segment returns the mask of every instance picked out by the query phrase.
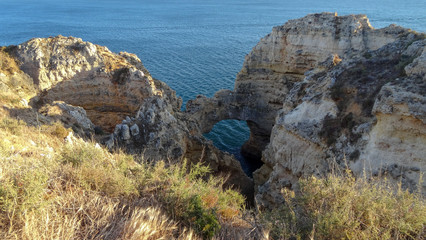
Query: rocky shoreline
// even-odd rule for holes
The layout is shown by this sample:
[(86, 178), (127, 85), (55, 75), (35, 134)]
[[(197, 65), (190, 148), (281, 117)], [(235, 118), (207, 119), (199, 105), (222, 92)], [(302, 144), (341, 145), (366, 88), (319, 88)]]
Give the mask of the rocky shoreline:
[[(281, 188), (296, 188), (298, 178), (314, 175), (321, 176), (335, 167), (348, 168), (356, 175), (382, 176), (401, 182), (404, 188), (416, 189), (426, 169), (426, 41), (426, 35), (394, 25), (381, 29), (373, 29), (365, 15), (338, 16), (333, 13), (321, 13), (290, 21), (282, 26), (274, 27), (271, 33), (263, 38), (246, 57), (242, 69), (236, 78), (234, 90), (221, 90), (212, 98), (201, 96), (189, 101), (185, 111), (181, 111), (182, 100), (165, 83), (153, 78), (136, 55), (124, 52), (116, 54), (103, 47), (72, 37), (35, 38), (17, 46), (5, 47), (1, 50), (13, 59), (19, 68), (0, 72), (0, 90), (18, 92), (28, 88), (21, 98), (28, 111), (2, 107), (18, 118), (33, 111), (42, 115), (43, 119), (38, 118), (29, 123), (61, 121), (82, 137), (93, 136), (111, 149), (120, 148), (150, 161), (156, 160), (202, 162), (210, 166), (214, 174), (229, 176), (227, 185), (240, 189), (249, 199), (254, 198), (258, 207), (272, 207), (283, 202)], [(243, 146), (242, 152), (253, 161), (261, 161), (265, 164), (254, 173), (254, 180), (247, 177), (234, 157), (219, 150), (201, 135), (210, 131), (217, 122), (227, 119), (246, 120), (251, 132), (249, 141)], [(422, 181), (420, 189), (426, 190), (426, 183)]]

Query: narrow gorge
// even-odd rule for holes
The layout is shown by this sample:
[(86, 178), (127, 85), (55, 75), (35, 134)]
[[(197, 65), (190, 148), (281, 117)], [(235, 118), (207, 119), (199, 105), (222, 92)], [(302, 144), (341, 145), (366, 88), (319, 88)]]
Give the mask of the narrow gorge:
[[(119, 148), (150, 161), (164, 160), (175, 162), (185, 159), (191, 162), (203, 162), (210, 166), (214, 174), (228, 175), (227, 185), (237, 188), (260, 207), (272, 207), (283, 202), (281, 188), (296, 188), (298, 178), (314, 175), (321, 176), (336, 167), (348, 168), (357, 176), (364, 174), (387, 177), (401, 183), (403, 187), (413, 190), (420, 184), (425, 193), (426, 183), (420, 179), (426, 170), (426, 35), (394, 25), (380, 29), (373, 29), (365, 15), (338, 16), (333, 13), (320, 13), (307, 16), (273, 28), (272, 32), (263, 38), (245, 58), (242, 70), (238, 73), (233, 90), (220, 90), (211, 99), (201, 95), (187, 103), (185, 110), (181, 110), (182, 101), (171, 88), (151, 75), (136, 55), (124, 52), (116, 54), (103, 47), (72, 37), (35, 38), (19, 45), (2, 48), (2, 66), (0, 74), (0, 90), (17, 93), (25, 109), (15, 109), (3, 106), (11, 115), (35, 125), (39, 122), (61, 121), (81, 137), (94, 138), (112, 150)], [(240, 151), (250, 161), (264, 164), (254, 174), (253, 180), (244, 173), (238, 161), (230, 154), (219, 150), (202, 135), (209, 132), (215, 124), (226, 119), (245, 120), (250, 130), (250, 137)], [(34, 117), (34, 112), (41, 114), (44, 118)]]

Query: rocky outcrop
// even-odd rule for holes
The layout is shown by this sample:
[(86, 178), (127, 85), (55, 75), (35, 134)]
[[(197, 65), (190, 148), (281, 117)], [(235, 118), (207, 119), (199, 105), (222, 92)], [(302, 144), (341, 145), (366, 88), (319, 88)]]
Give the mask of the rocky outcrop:
[[(260, 204), (266, 206), (272, 203), (279, 203), (283, 201), (279, 193), (282, 187), (292, 187), (300, 176), (322, 175), (336, 164), (343, 167), (347, 166), (359, 176), (364, 173), (368, 176), (383, 176), (400, 181), (404, 187), (414, 190), (419, 182), (419, 175), (426, 170), (426, 162), (424, 149), (426, 128), (424, 118), (426, 111), (424, 74), (411, 74), (404, 70), (412, 67), (410, 62), (419, 58), (419, 51), (423, 51), (426, 42), (420, 35), (408, 34), (378, 50), (351, 57), (336, 64), (333, 57), (323, 64), (327, 67), (323, 70), (317, 69), (307, 73), (305, 79), (296, 85), (287, 96), (273, 128), (270, 143), (264, 152), (263, 159), (267, 165), (257, 172), (259, 188), (257, 199)], [(414, 46), (417, 51), (410, 51)]]
[(238, 75), (233, 91), (220, 91), (212, 98), (199, 97), (187, 103), (187, 113), (199, 122), (201, 129), (207, 133), (216, 122), (225, 119), (247, 120), (252, 135), (242, 150), (253, 156), (262, 155), (263, 167), (254, 173), (257, 193), (256, 199), (259, 206), (269, 206), (282, 202), (280, 190), (285, 187), (294, 187), (299, 177), (311, 175), (323, 175), (333, 166), (347, 164), (357, 175), (366, 170), (371, 176), (389, 174), (408, 188), (414, 188), (421, 173), (426, 172), (424, 147), (425, 143), (425, 73), (425, 36), (395, 25), (380, 29), (372, 28), (365, 15), (338, 16), (334, 13), (310, 14), (303, 18), (289, 21), (285, 25), (273, 28), (272, 33), (263, 38), (246, 57), (242, 70)]
[(202, 162), (209, 165), (214, 174), (221, 174), (227, 177), (226, 185), (239, 188), (249, 199), (253, 199), (253, 183), (251, 179), (246, 176), (242, 169), (240, 164), (232, 155), (220, 151), (202, 136), (197, 124), (183, 113), (179, 111), (175, 111), (169, 103), (159, 96), (155, 96), (144, 101), (144, 102), (135, 116), (124, 119), (121, 124), (116, 125), (114, 133), (109, 136), (105, 141), (106, 145), (112, 148), (116, 146), (126, 149), (130, 152), (136, 154), (141, 155), (143, 159), (150, 161), (165, 160), (172, 162), (179, 161), (184, 159), (192, 163)]
[(152, 78), (136, 55), (128, 53), (115, 54), (103, 47), (71, 37), (58, 36), (45, 39), (37, 38), (16, 46), (7, 47), (7, 54), (10, 58), (0, 57), (16, 64), (11, 67), (0, 67), (2, 77), (11, 78), (13, 72), (19, 72), (33, 87), (33, 96), (29, 103), (35, 109), (8, 109), (13, 116), (38, 114), (34, 124), (37, 125), (39, 121), (46, 123), (61, 122), (80, 136), (90, 137), (97, 133), (111, 133), (102, 141), (111, 149), (119, 147), (130, 153), (140, 155), (144, 161), (154, 162), (160, 160), (173, 162), (186, 160), (192, 162), (203, 162), (211, 167), (213, 174), (220, 174), (227, 177), (226, 185), (238, 188), (247, 196), (253, 200), (253, 181), (245, 175), (238, 161), (231, 155), (220, 151), (209, 141), (204, 138), (196, 122), (180, 111), (182, 101), (165, 83)]
[[(265, 206), (282, 202), (283, 200), (279, 193), (283, 187), (292, 187), (300, 176), (323, 175), (335, 164), (342, 166), (347, 165), (358, 176), (365, 172), (367, 176), (388, 175), (388, 178), (402, 182), (403, 187), (415, 189), (421, 173), (426, 171), (425, 133), (426, 126), (423, 120), (426, 112), (424, 73), (419, 70), (409, 71), (416, 66), (424, 66), (425, 62), (419, 63), (426, 42), (423, 35), (393, 26), (387, 28), (392, 41), (377, 49), (370, 47), (360, 51), (352, 51), (347, 55), (336, 52), (330, 52), (333, 56), (312, 70), (306, 72), (303, 80), (295, 84), (283, 100), (283, 107), (278, 114), (272, 133), (270, 142), (263, 154), (263, 159), (267, 166), (259, 171), (258, 193), (256, 199), (259, 204)], [(368, 41), (375, 46), (380, 46), (383, 38), (378, 39), (380, 43), (373, 43), (377, 40), (373, 37)], [(399, 34), (395, 37), (395, 32)]]
[(333, 13), (311, 14), (303, 18), (289, 21), (285, 25), (273, 28), (272, 32), (262, 39), (246, 57), (241, 71), (237, 76), (234, 91), (220, 92), (211, 99), (199, 98), (188, 103), (187, 108), (194, 118), (199, 120), (201, 129), (208, 132), (216, 122), (226, 119), (237, 119), (247, 121), (251, 131), (250, 139), (243, 148), (247, 154), (260, 157), (261, 152), (269, 141), (269, 137), (278, 111), (281, 107), (287, 95), (297, 82), (301, 82), (305, 78), (304, 73), (309, 70), (315, 68), (332, 54), (337, 54), (341, 59), (360, 52), (377, 49), (382, 46), (395, 40), (403, 31), (408, 32), (401, 27), (393, 26), (383, 29), (376, 30), (372, 28), (365, 15), (354, 15), (340, 17)]
[(63, 101), (69, 104), (83, 107), (94, 124), (103, 127), (105, 131), (112, 131), (115, 125), (120, 122), (127, 115), (132, 115), (136, 113), (143, 100), (154, 95), (162, 95), (164, 87), (157, 88), (156, 82), (135, 55), (126, 53), (114, 54), (106, 48), (82, 40), (78, 38), (60, 36), (46, 39), (36, 38), (12, 48), (9, 53), (20, 62), (20, 68), (32, 78), (40, 94), (32, 100), (33, 105), (39, 106), (54, 101)]
[(10, 52), (13, 47), (0, 47), (0, 102), (4, 105), (11, 101), (12, 101), (13, 97), (22, 102), (21, 106), (27, 106), (30, 98), (34, 97), (36, 93), (32, 78), (25, 73), (19, 68), (19, 64), (10, 54)]
[(72, 128), (73, 132), (81, 136), (89, 136), (94, 133), (95, 126), (92, 122), (87, 116), (86, 112), (83, 107), (78, 107), (70, 105), (62, 101), (55, 101), (51, 103), (44, 105), (37, 111), (48, 119), (50, 123), (55, 122), (60, 122), (67, 128)]

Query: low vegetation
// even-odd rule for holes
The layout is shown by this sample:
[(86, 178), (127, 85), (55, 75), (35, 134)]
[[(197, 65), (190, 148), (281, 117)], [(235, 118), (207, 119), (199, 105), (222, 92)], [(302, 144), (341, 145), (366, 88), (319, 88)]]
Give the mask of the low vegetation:
[(208, 166), (198, 164), (158, 162), (154, 164), (119, 151), (111, 153), (96, 143), (69, 136), (72, 130), (64, 127), (59, 122), (42, 125), (29, 125), (30, 120), (10, 117), (6, 107), (0, 110), (0, 239), (290, 239), (425, 239), (426, 209), (424, 199), (420, 193), (413, 193), (367, 178), (356, 179), (348, 172), (344, 174), (332, 174), (325, 178), (312, 177), (299, 180), (299, 191), (281, 190), (286, 203), (276, 209), (257, 211), (244, 208), (244, 198), (238, 192), (222, 187), (225, 179), (211, 176)]
[(10, 51), (11, 47), (0, 47), (0, 73), (2, 73), (6, 75), (9, 75), (14, 73), (20, 71), (19, 67), (14, 58), (10, 57), (8, 52)]
[(184, 239), (211, 238), (216, 235), (220, 235), (221, 226), (233, 225), (236, 219), (244, 210), (244, 198), (238, 193), (232, 190), (224, 190), (222, 186), (225, 179), (208, 176), (209, 168), (201, 165), (189, 165), (184, 160), (181, 164), (169, 165), (161, 161), (154, 165), (137, 159), (121, 152), (111, 153), (93, 142), (88, 142), (75, 138), (65, 143), (63, 139), (71, 130), (61, 127), (57, 124), (34, 127), (29, 126), (23, 121), (4, 116), (0, 120), (0, 239), (152, 239), (169, 238)]
[(24, 105), (26, 101), (35, 95), (35, 88), (31, 78), (20, 70), (18, 62), (14, 58), (10, 56), (9, 52), (13, 50), (14, 47), (0, 47), (0, 104), (4, 106), (15, 106)]
[(278, 210), (261, 212), (261, 218), (265, 228), (270, 229), (270, 236), (274, 239), (424, 239), (425, 235), (426, 211), (425, 201), (420, 193), (410, 193), (401, 189), (378, 180), (356, 179), (348, 172), (344, 174), (331, 174), (325, 178), (310, 177), (299, 181), (300, 191), (297, 195), (294, 191), (285, 190), (281, 191), (286, 201)]

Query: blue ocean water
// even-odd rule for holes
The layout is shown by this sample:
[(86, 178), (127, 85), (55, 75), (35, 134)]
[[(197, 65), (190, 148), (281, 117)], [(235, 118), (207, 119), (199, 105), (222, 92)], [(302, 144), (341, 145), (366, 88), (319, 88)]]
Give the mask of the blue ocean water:
[[(426, 0), (306, 0), (302, 1), (280, 0), (71, 0), (0, 0), (0, 46), (18, 44), (35, 37), (46, 37), (59, 35), (81, 37), (83, 40), (106, 46), (114, 52), (125, 51), (137, 54), (154, 77), (168, 83), (185, 102), (199, 94), (211, 96), (219, 89), (232, 89), (236, 75), (242, 67), (244, 58), (261, 38), (271, 31), (272, 27), (284, 24), (287, 20), (302, 17), (309, 13), (324, 12), (336, 12), (340, 15), (351, 14), (367, 14), (373, 26), (379, 28), (394, 23), (422, 32), (426, 32)], [(235, 154), (240, 160), (239, 147), (248, 139), (249, 133), (246, 123), (237, 121), (220, 122), (207, 136), (220, 148)]]

